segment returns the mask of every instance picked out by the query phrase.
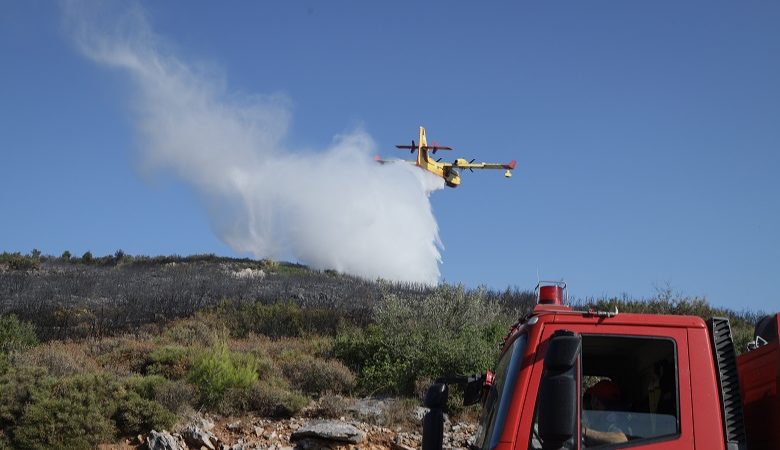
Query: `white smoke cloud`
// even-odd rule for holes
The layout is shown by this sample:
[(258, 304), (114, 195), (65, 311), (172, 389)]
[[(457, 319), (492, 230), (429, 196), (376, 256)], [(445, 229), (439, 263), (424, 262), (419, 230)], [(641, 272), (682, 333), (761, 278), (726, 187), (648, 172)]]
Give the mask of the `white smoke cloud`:
[(239, 96), (229, 91), (219, 72), (184, 62), (168, 49), (164, 41), (152, 31), (142, 10), (134, 6), (119, 13), (95, 12), (97, 5), (72, 2), (64, 4), (68, 27), (82, 53), (95, 62), (124, 71), (132, 78), (135, 91), (132, 97), (143, 162), (148, 168), (170, 170), (201, 193), (217, 234), (233, 249), (260, 257), (294, 258), (317, 269), (332, 269), (363, 277), (425, 283), (438, 282), (440, 261), (438, 229), (427, 194), (443, 187), (443, 180), (406, 164), (378, 165), (371, 157), (376, 146), (368, 134), (360, 130), (337, 136), (328, 147), (314, 153), (285, 147), (290, 111), (283, 96)]

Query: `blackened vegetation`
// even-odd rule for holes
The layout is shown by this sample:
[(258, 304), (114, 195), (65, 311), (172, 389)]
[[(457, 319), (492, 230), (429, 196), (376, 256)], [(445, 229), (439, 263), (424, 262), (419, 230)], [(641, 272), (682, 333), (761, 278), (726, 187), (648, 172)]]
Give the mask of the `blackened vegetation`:
[[(429, 286), (365, 280), (328, 271), (312, 271), (301, 265), (261, 260), (227, 258), (210, 255), (145, 257), (131, 256), (118, 250), (114, 255), (99, 257), (47, 257), (7, 254), (11, 264), (0, 259), (0, 315), (12, 314), (35, 325), (42, 340), (104, 336), (130, 332), (150, 324), (160, 325), (211, 308), (217, 308), (239, 321), (232, 328), (274, 336), (287, 333), (288, 327), (299, 326), (301, 333), (334, 334), (337, 327), (344, 324), (364, 326), (372, 319), (372, 308), (392, 293), (408, 299), (425, 298), (436, 289)], [(481, 289), (480, 295), (513, 311), (526, 310), (534, 301), (530, 292), (509, 289), (502, 292)], [(253, 312), (257, 314), (279, 313), (279, 317), (290, 317), (290, 323), (279, 322), (277, 329), (252, 330), (251, 325)], [(258, 305), (276, 305), (273, 309), (252, 307)]]

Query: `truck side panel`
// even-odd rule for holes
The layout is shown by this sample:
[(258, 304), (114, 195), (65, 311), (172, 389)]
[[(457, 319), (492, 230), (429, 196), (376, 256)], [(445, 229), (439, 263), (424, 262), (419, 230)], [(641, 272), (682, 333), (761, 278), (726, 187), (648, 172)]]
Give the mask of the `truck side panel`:
[(738, 369), (744, 406), (745, 425), (748, 441), (748, 448), (752, 450), (777, 449), (780, 445), (780, 337), (775, 336), (775, 340), (769, 344), (742, 355), (737, 358)]
[(689, 347), (696, 350), (689, 352), (691, 385), (691, 402), (694, 406), (693, 413), (695, 444), (697, 449), (721, 449), (725, 448), (723, 428), (723, 420), (718, 389), (718, 384), (714, 369), (715, 365), (711, 349), (711, 344), (708, 332), (703, 328), (689, 329), (688, 336)]

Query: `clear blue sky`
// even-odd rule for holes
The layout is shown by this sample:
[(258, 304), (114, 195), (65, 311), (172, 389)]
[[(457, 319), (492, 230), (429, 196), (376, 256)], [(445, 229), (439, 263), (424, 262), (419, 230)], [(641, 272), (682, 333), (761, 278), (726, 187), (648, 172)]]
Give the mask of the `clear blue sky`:
[[(394, 155), (393, 145), (410, 141), (424, 124), (430, 139), (456, 147), (456, 156), (492, 161), (518, 160), (514, 178), (506, 180), (497, 172), (466, 174), (462, 187), (435, 192), (431, 199), (444, 245), (442, 271), (444, 280), (474, 286), (533, 288), (538, 276), (566, 280), (574, 297), (629, 294), (650, 297), (655, 285), (667, 285), (688, 295), (704, 295), (714, 304), (739, 309), (779, 310), (780, 239), (780, 3), (771, 1), (533, 2), (388, 2), (304, 1), (234, 2), (142, 2), (155, 32), (164, 37), (183, 60), (204, 61), (221, 69), (231, 92), (250, 94), (283, 93), (293, 102), (289, 140), (300, 146), (323, 147), (336, 134), (360, 124), (383, 149), (383, 155)], [(53, 1), (0, 1), (0, 250), (29, 252), (33, 247), (58, 256), (61, 252), (107, 254), (120, 248), (131, 254), (235, 253), (215, 236), (195, 192), (164, 172), (149, 176), (139, 173), (126, 79), (81, 57), (63, 27), (60, 7)]]

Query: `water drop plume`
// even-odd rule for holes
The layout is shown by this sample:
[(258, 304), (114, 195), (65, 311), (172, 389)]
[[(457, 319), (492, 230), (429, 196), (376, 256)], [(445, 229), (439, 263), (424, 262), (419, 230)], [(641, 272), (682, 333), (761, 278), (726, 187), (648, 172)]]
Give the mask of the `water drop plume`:
[(438, 228), (428, 197), (431, 191), (444, 187), (442, 180), (405, 163), (378, 165), (372, 158), (377, 147), (368, 134), (360, 129), (338, 135), (320, 150), (295, 149), (286, 143), (291, 115), (288, 100), (282, 95), (248, 95), (229, 90), (223, 71), (212, 65), (182, 60), (172, 46), (153, 31), (145, 11), (136, 5), (65, 1), (66, 26), (80, 51), (93, 62), (122, 71), (131, 83), (131, 109), (138, 136), (140, 157), (143, 167), (163, 173), (172, 173), (198, 191), (218, 237), (237, 251), (277, 259), (293, 259), (318, 269), (332, 269), (370, 279), (376, 278), (429, 284), (438, 282), (440, 258)]

